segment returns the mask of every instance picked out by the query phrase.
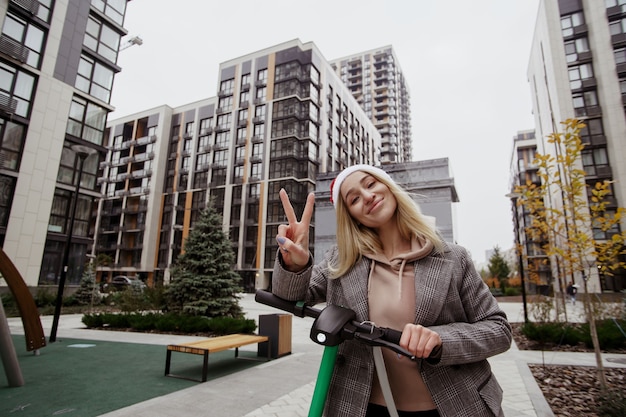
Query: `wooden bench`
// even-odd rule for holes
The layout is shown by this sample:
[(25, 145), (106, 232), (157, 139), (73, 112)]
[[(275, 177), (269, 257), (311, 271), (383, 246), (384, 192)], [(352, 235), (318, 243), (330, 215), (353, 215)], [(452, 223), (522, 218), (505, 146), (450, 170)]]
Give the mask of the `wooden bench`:
[[(264, 336), (248, 334), (230, 334), (232, 335), (221, 336), (198, 341), (179, 344), (171, 344), (167, 346), (167, 352), (165, 370), (165, 376), (169, 376), (203, 382), (207, 381), (209, 353), (231, 349), (235, 348), (235, 358), (239, 358), (239, 347), (251, 344), (268, 343), (267, 358), (263, 360), (270, 361), (271, 341), (268, 336)], [(198, 380), (176, 375), (170, 373), (171, 357), (172, 352), (191, 353), (189, 354), (203, 355), (203, 360), (202, 379)], [(240, 359), (246, 359), (257, 360), (252, 358), (242, 358)]]

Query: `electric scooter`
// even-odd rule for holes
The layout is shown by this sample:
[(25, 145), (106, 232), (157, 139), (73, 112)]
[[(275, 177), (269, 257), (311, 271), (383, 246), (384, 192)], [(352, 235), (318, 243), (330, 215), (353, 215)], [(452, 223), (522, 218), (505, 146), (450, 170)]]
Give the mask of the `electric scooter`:
[(401, 332), (390, 328), (378, 327), (368, 322), (362, 323), (355, 320), (356, 315), (354, 311), (337, 305), (329, 305), (323, 309), (319, 309), (305, 305), (304, 302), (293, 302), (282, 299), (266, 290), (257, 290), (255, 297), (255, 301), (290, 313), (300, 318), (307, 317), (315, 318), (309, 337), (316, 343), (324, 346), (324, 350), (309, 411), (308, 417), (321, 417), (326, 400), (339, 344), (346, 340), (356, 340), (371, 346), (387, 348), (414, 361), (419, 361), (413, 354), (399, 346)]

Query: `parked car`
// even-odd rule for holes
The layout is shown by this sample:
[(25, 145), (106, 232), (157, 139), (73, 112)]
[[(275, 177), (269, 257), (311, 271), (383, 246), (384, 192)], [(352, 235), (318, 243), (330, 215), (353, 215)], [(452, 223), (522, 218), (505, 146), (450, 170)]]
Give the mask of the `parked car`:
[(146, 288), (146, 284), (142, 281), (134, 277), (122, 276), (124, 275), (120, 275), (112, 278), (111, 283), (110, 283), (115, 289), (120, 290), (124, 290), (127, 288), (134, 288), (142, 290)]

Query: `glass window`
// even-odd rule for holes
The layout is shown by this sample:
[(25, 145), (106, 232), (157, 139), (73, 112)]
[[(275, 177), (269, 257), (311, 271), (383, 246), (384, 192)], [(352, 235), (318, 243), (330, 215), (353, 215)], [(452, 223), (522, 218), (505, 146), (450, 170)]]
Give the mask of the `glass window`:
[(103, 143), (107, 111), (103, 108), (74, 95), (70, 108), (70, 112), (66, 132), (69, 134), (99, 145)]
[(44, 31), (31, 23), (24, 20), (10, 12), (8, 12), (5, 19), (2, 34), (15, 42), (12, 49), (14, 57), (32, 67), (39, 68), (41, 59), (41, 55), (44, 43)]
[(97, 9), (109, 17), (115, 22), (121, 26), (123, 25), (124, 18), (126, 6), (126, 0), (91, 0), (92, 5)]
[(234, 90), (234, 79), (227, 79), (229, 80), (225, 80), (220, 83), (220, 93), (224, 94), (228, 94), (232, 95)]
[(35, 78), (29, 74), (0, 62), (0, 102), (5, 106), (9, 112), (25, 118), (29, 117), (33, 92), (34, 88)]
[(562, 33), (564, 37), (572, 36), (575, 32), (575, 28), (584, 24), (584, 16), (582, 12), (577, 12), (572, 14), (561, 17), (561, 23)]
[(114, 72), (110, 69), (95, 61), (94, 60), (83, 55), (80, 62), (76, 80), (75, 87), (82, 91), (87, 93), (109, 104), (114, 76)]
[(120, 40), (120, 34), (116, 32), (110, 27), (91, 16), (90, 15), (88, 22), (83, 42), (84, 46), (89, 48), (111, 62), (116, 63)]
[(625, 18), (615, 21), (610, 22), (610, 32), (612, 36), (621, 34), (626, 33), (626, 18)]
[(569, 75), (570, 84), (570, 88), (575, 89), (581, 88), (583, 80), (589, 79), (593, 77), (593, 70), (591, 64), (583, 64), (579, 65), (570, 67), (568, 71)]
[(4, 119), (0, 119), (0, 152), (3, 156), (0, 167), (1, 168), (13, 171), (18, 171), (20, 163), (23, 144), (24, 140), (25, 132), (24, 126)]

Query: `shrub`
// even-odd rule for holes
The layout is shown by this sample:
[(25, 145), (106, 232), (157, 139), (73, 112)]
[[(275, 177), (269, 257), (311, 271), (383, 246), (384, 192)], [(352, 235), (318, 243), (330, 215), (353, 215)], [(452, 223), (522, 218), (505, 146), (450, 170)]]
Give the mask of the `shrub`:
[(101, 313), (97, 314), (85, 314), (81, 321), (89, 328), (100, 328), (104, 327), (145, 331), (157, 330), (163, 332), (194, 333), (210, 333), (218, 335), (238, 333), (252, 333), (256, 328), (256, 322), (252, 319), (224, 317), (209, 318), (202, 316), (181, 315), (173, 313), (162, 314), (158, 313), (140, 314), (122, 314)]
[(504, 295), (507, 296), (516, 296), (520, 295), (521, 291), (521, 288), (517, 287), (506, 287)]
[(558, 322), (536, 323), (526, 323), (522, 326), (521, 330), (524, 335), (530, 339), (538, 342), (544, 344), (550, 343), (560, 345), (564, 344), (571, 345), (577, 345), (581, 339), (581, 331), (570, 324)]
[[(612, 349), (626, 347), (626, 338), (618, 326), (619, 325), (622, 329), (626, 329), (626, 320), (604, 320), (596, 322), (596, 327), (599, 344), (602, 349)], [(589, 327), (588, 323), (586, 323), (581, 326), (581, 339), (587, 347), (592, 348), (593, 344), (591, 339)]]
[(623, 391), (615, 390), (609, 390), (607, 393), (601, 394), (598, 399), (598, 415), (609, 417), (622, 417), (626, 415), (626, 395)]

